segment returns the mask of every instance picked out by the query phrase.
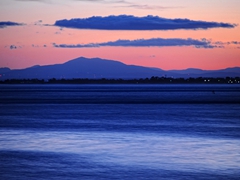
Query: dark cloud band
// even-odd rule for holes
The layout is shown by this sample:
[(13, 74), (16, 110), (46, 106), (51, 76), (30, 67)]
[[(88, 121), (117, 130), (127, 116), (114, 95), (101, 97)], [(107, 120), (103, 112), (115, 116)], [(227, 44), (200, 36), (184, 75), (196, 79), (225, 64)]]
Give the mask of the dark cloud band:
[(86, 29), (112, 30), (170, 30), (187, 29), (191, 29), (195, 30), (198, 29), (221, 28), (233, 28), (237, 25), (227, 23), (217, 22), (197, 21), (186, 19), (171, 19), (163, 18), (156, 16), (137, 17), (128, 15), (120, 15), (118, 16), (106, 16), (108, 17), (95, 16), (87, 18), (81, 18), (66, 20), (68, 19), (57, 20), (54, 25), (57, 26), (69, 28)]
[(125, 47), (157, 47), (176, 46), (193, 46), (197, 48), (213, 48), (218, 47), (217, 45), (210, 43), (212, 42), (205, 39), (200, 40), (192, 39), (191, 38), (187, 39), (174, 38), (170, 39), (157, 38), (153, 38), (151, 39), (147, 39), (127, 40), (122, 40), (112, 41), (100, 43), (79, 44), (55, 44), (54, 42), (53, 46), (57, 48), (87, 48), (102, 47), (107, 46), (120, 47), (118, 46)]
[(0, 28), (3, 28), (9, 26), (20, 26), (24, 24), (8, 21), (4, 21), (6, 22), (0, 22)]

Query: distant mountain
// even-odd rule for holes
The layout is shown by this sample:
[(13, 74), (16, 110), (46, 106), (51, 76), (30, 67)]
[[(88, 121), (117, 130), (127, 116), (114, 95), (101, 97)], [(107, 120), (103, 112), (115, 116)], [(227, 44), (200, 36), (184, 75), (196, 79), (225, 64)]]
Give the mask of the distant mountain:
[[(124, 78), (144, 78), (154, 76), (165, 76), (166, 72), (159, 69), (155, 70), (150, 68), (139, 66), (129, 65), (116, 61), (110, 60), (106, 60), (98, 58), (89, 59), (82, 57), (65, 62), (67, 63), (51, 65), (39, 66), (34, 66), (29, 68), (17, 70), (12, 70), (2, 73), (2, 79), (26, 79), (30, 78), (45, 79), (55, 78), (58, 79), (63, 78), (67, 79), (74, 78)], [(176, 74), (170, 72), (166, 75), (172, 76)]]
[(0, 74), (7, 73), (5, 72), (11, 71), (11, 69), (9, 68), (4, 67), (6, 68), (0, 68)]
[(153, 76), (157, 76), (160, 77), (164, 76), (171, 77), (228, 77), (240, 77), (240, 67), (229, 68), (220, 70), (210, 70), (212, 71), (191, 68), (183, 70), (175, 70), (165, 71), (161, 69), (145, 67), (141, 66), (129, 65), (116, 61), (97, 58), (87, 59), (89, 58), (80, 57), (62, 64), (58, 64), (41, 66), (38, 65), (23, 69), (12, 70), (8, 68), (0, 68), (0, 80), (9, 79), (31, 79), (35, 78), (40, 79), (47, 79), (54, 78), (59, 79), (63, 78), (67, 79), (78, 78), (87, 78), (91, 79), (96, 78), (96, 79), (103, 78), (121, 78), (125, 79), (142, 78), (149, 78)]
[(202, 74), (208, 72), (206, 71), (201, 69), (191, 68), (187, 68), (189, 69), (179, 70), (170, 70), (167, 72), (171, 72), (179, 74)]
[(229, 68), (217, 70), (204, 70), (200, 69), (190, 68), (183, 70), (170, 70), (167, 72), (170, 72), (178, 74), (181, 76), (182, 75), (184, 77), (216, 77), (240, 77), (240, 67), (232, 67), (234, 68)]

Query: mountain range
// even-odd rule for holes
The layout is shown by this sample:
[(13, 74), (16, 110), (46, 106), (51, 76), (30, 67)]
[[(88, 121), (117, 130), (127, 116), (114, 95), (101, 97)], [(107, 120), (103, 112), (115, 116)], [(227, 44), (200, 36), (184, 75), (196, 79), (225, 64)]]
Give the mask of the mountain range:
[(68, 61), (62, 64), (46, 65), (42, 66), (38, 65), (23, 69), (0, 68), (0, 80), (11, 79), (49, 79), (54, 78), (58, 79), (87, 78), (91, 79), (110, 78), (121, 78), (125, 79), (142, 78), (147, 78), (154, 76), (163, 77), (171, 77), (175, 78), (184, 77), (182, 78), (192, 77), (196, 78), (197, 77), (240, 77), (240, 67), (236, 67), (217, 70), (207, 70), (197, 69), (191, 68), (183, 70), (168, 70), (168, 71), (157, 68), (153, 68), (133, 65), (127, 65), (121, 62), (116, 61), (97, 58), (87, 59), (89, 58), (80, 57), (75, 59)]

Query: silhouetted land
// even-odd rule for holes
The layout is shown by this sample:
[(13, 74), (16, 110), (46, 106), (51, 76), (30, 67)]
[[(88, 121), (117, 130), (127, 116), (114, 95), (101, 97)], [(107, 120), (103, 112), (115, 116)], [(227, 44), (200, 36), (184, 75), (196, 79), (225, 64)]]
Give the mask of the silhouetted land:
[(82, 79), (81, 78), (73, 79), (56, 79), (54, 78), (46, 80), (42, 79), (9, 79), (0, 81), (0, 84), (240, 84), (240, 77), (236, 77), (234, 78), (230, 77), (222, 78), (205, 78), (201, 77), (197, 78), (178, 78), (162, 77), (152, 76), (151, 78), (147, 78), (143, 79), (144, 78), (136, 79), (108, 79), (104, 78), (100, 79), (90, 79), (86, 78)]

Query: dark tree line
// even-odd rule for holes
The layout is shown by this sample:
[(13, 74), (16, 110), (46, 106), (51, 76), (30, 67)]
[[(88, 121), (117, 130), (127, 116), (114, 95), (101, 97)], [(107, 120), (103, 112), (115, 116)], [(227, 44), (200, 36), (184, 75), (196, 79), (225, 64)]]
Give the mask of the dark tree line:
[(14, 79), (0, 80), (0, 84), (240, 84), (240, 77), (236, 77), (216, 78), (205, 78), (201, 77), (195, 78), (181, 78), (161, 77), (153, 76), (150, 78), (130, 79), (108, 79), (104, 78), (98, 79), (78, 78), (70, 79), (58, 79), (54, 78), (46, 80), (42, 79)]

